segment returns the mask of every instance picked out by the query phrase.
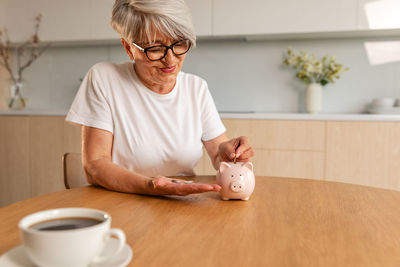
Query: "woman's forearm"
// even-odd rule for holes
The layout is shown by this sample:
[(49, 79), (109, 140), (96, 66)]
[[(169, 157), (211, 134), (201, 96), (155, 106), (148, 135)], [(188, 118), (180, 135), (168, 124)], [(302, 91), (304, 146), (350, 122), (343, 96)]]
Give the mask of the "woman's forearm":
[(101, 158), (84, 164), (85, 173), (86, 173), (89, 183), (92, 184), (101, 186), (110, 190), (129, 193), (146, 194), (156, 194), (152, 183), (152, 179), (146, 176), (136, 173), (130, 171), (114, 163), (110, 160), (105, 158)]

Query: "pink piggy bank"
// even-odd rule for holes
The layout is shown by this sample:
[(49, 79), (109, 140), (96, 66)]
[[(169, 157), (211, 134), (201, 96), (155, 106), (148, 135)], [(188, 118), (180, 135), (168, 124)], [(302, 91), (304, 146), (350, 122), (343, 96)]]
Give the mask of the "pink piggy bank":
[(216, 176), (216, 182), (222, 187), (220, 192), (222, 200), (235, 199), (248, 200), (252, 193), (254, 189), (255, 185), (255, 177), (253, 171), (253, 164), (250, 162), (239, 162), (235, 163), (231, 162), (221, 162), (218, 172)]

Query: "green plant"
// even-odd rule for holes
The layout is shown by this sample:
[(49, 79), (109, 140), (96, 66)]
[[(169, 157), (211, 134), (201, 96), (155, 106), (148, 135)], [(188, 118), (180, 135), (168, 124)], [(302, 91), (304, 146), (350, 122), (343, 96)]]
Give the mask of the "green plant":
[(283, 62), (286, 65), (291, 66), (297, 71), (296, 76), (302, 81), (307, 84), (314, 83), (319, 83), (323, 86), (329, 83), (334, 83), (335, 79), (340, 79), (340, 74), (350, 69), (347, 66), (346, 68), (341, 64), (336, 63), (336, 56), (331, 56), (328, 60), (328, 56), (324, 56), (321, 60), (317, 60), (314, 56), (307, 53), (303, 51), (298, 54), (296, 54), (291, 48), (287, 48), (287, 53)]

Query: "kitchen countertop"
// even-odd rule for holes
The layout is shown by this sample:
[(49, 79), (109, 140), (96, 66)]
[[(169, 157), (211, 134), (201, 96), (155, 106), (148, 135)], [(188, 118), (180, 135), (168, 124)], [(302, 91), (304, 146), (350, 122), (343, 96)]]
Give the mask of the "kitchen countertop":
[[(239, 113), (230, 112), (228, 113), (220, 113), (221, 118), (226, 119), (256, 119), (279, 120), (324, 120), (341, 121), (400, 121), (400, 114), (329, 114), (325, 114), (323, 113), (319, 114), (297, 113), (255, 113), (257, 112)], [(68, 110), (61, 109), (57, 110), (55, 109), (51, 110), (29, 109), (23, 110), (0, 110), (0, 115), (21, 116), (64, 116), (67, 114)]]
[(319, 120), (326, 121), (324, 120), (339, 121), (400, 121), (400, 114), (319, 114), (297, 113), (220, 113), (221, 118), (228, 119), (258, 119), (281, 120)]
[(0, 115), (20, 116), (64, 116), (67, 114), (68, 110), (62, 109), (26, 109), (22, 110), (0, 110)]

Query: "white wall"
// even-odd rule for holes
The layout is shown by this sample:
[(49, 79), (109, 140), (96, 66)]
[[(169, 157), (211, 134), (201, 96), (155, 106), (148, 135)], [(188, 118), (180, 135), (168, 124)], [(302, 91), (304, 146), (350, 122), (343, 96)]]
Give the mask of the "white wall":
[[(354, 38), (356, 39), (334, 39), (266, 41), (224, 40), (199, 41), (198, 46), (189, 53), (184, 64), (184, 71), (194, 73), (207, 80), (217, 106), (220, 111), (292, 112), (303, 112), (303, 91), (305, 86), (296, 79), (294, 70), (281, 64), (285, 50), (289, 46), (296, 50), (304, 50), (318, 57), (326, 55), (336, 55), (338, 62), (350, 67), (350, 71), (346, 72), (335, 84), (331, 84), (325, 87), (322, 113), (356, 113), (365, 111), (366, 106), (372, 98), (385, 96), (400, 97), (400, 62), (373, 66), (369, 64), (364, 45), (369, 39)], [(102, 61), (124, 62), (128, 60), (122, 47), (118, 45), (105, 45), (103, 46), (59, 47), (51, 48), (28, 69), (24, 75), (29, 95), (28, 108), (39, 109), (68, 109), (79, 86), (79, 79), (83, 77), (92, 64)], [(391, 39), (375, 39), (371, 41), (387, 41)]]

